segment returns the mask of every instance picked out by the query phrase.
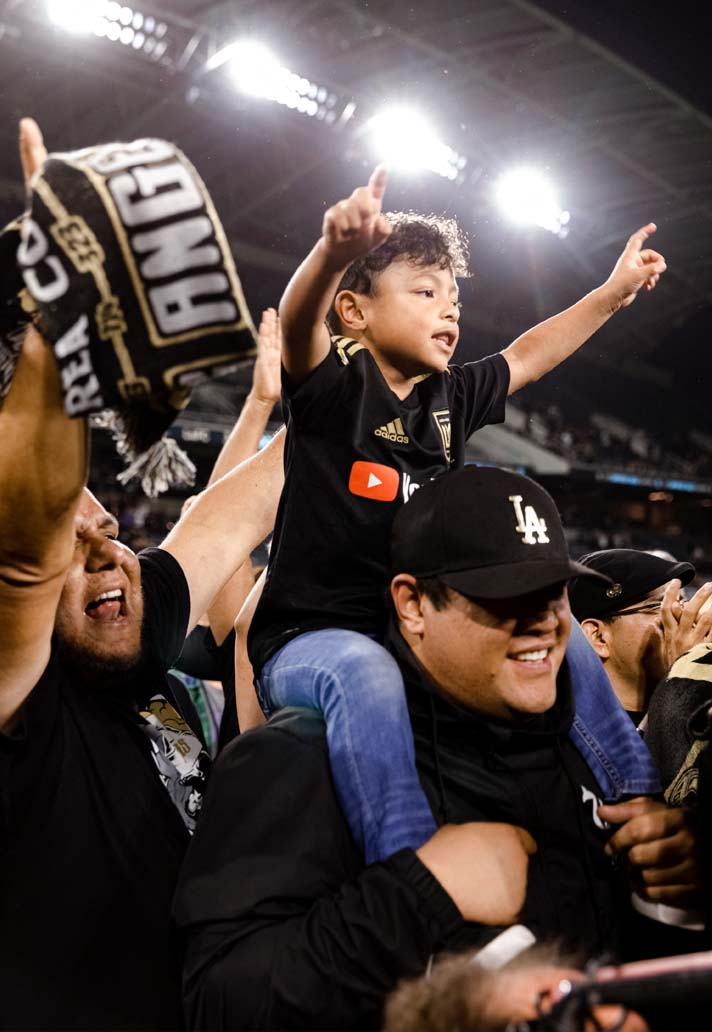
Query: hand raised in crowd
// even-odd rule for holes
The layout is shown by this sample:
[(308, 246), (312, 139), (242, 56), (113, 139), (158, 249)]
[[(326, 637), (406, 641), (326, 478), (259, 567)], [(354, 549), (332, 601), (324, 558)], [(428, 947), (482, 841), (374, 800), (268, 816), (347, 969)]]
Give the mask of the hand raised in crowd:
[(282, 343), (280, 321), (276, 310), (270, 307), (263, 311), (258, 331), (257, 354), (254, 365), (252, 387), (250, 394), (254, 400), (273, 406), (279, 400), (281, 391), (281, 359)]
[(655, 250), (644, 247), (646, 241), (657, 229), (655, 223), (649, 223), (632, 234), (604, 286), (608, 289), (610, 296), (611, 311), (614, 312), (631, 304), (635, 299), (640, 289), (652, 290), (657, 284), (660, 277), (667, 267), (664, 257)]
[(639, 797), (622, 803), (599, 806), (598, 814), (603, 820), (619, 825), (606, 846), (606, 851), (613, 855), (625, 856), (642, 881), (645, 897), (651, 901), (682, 907), (700, 907), (704, 901), (703, 876), (698, 839), (691, 812), (681, 808), (673, 808), (647, 797)]
[(45, 147), (41, 131), (37, 123), (32, 118), (22, 118), (19, 124), (19, 149), (26, 189), (29, 191), (33, 178), (42, 166), (47, 157), (47, 151)]
[(392, 227), (382, 212), (382, 205), (387, 179), (387, 169), (380, 164), (372, 173), (367, 186), (356, 188), (350, 196), (328, 209), (324, 217), (321, 244), (334, 268), (341, 269), (380, 246), (391, 235)]
[(663, 639), (662, 646), (665, 669), (669, 671), (678, 658), (695, 646), (703, 642), (712, 640), (712, 606), (706, 604), (712, 599), (712, 582), (703, 585), (690, 600), (683, 604), (678, 600), (682, 582), (676, 579), (670, 582), (665, 591), (661, 609), (663, 628), (662, 633)]
[(529, 856), (536, 851), (536, 845), (530, 834), (522, 828), (504, 823), (473, 822), (459, 825), (444, 825), (422, 846), (416, 851), (421, 861), (430, 871), (452, 898), (465, 920), (492, 925), (509, 925), (515, 923), (525, 899)]

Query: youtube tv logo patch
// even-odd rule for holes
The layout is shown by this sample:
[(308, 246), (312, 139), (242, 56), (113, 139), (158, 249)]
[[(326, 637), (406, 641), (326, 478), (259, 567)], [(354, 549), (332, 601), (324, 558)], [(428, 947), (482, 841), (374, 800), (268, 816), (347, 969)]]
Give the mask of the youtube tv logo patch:
[(384, 502), (394, 501), (398, 493), (400, 480), (399, 472), (394, 468), (379, 464), (365, 461), (355, 461), (352, 466), (348, 486), (350, 492), (358, 496)]

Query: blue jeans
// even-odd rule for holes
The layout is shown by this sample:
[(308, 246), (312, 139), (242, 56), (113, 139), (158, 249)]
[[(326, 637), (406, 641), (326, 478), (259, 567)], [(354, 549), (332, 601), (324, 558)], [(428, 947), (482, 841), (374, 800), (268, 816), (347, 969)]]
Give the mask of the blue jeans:
[(661, 790), (659, 774), (651, 755), (644, 742), (612, 690), (603, 665), (577, 621), (573, 620), (566, 655), (575, 702), (575, 717), (569, 736), (595, 776), (606, 801), (615, 802), (627, 796), (658, 794)]
[(336, 792), (357, 844), (362, 848), (367, 864), (385, 858), (404, 847), (417, 848), (435, 832), (436, 825), (416, 772), (413, 740), (402, 677), (397, 663), (386, 649), (366, 635), (343, 629), (324, 629), (301, 634), (282, 647), (264, 666), (257, 682), (263, 708), (271, 711), (287, 706), (302, 706), (321, 711), (325, 720), (330, 761)]
[[(373, 640), (350, 630), (326, 629), (303, 634), (289, 642), (265, 664), (257, 685), (266, 712), (289, 706), (303, 706), (320, 711), (325, 718), (331, 767), (337, 795), (353, 834), (369, 863), (385, 858), (403, 847), (417, 848), (435, 832), (434, 819), (416, 774), (412, 733), (400, 671), (391, 654)], [(566, 653), (576, 710), (569, 736), (597, 779), (604, 800), (614, 802), (631, 795), (656, 794), (661, 791), (658, 772), (645, 744), (615, 696), (603, 666), (578, 623), (574, 619)]]

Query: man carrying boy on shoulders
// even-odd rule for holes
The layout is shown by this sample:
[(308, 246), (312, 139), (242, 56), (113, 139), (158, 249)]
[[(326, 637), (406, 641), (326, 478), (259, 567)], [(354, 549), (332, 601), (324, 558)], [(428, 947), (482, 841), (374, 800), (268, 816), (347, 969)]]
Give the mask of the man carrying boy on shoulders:
[[(458, 276), (467, 275), (467, 243), (454, 220), (408, 214), (382, 214), (387, 172), (378, 167), (367, 184), (326, 212), (321, 238), (290, 281), (280, 306), (283, 335), (283, 383), (288, 419), (284, 485), (265, 588), (250, 629), (249, 648), (264, 708), (270, 712), (288, 704), (312, 707), (324, 713), (336, 790), (350, 825), (369, 862), (425, 841), (434, 831), (432, 816), (417, 780), (401, 676), (392, 658), (379, 643), (384, 631), (390, 525), (398, 509), (422, 484), (463, 463), (465, 442), (478, 427), (503, 420), (506, 395), (539, 378), (570, 355), (619, 308), (631, 304), (640, 288), (653, 289), (666, 266), (663, 257), (643, 245), (656, 226), (649, 224), (633, 235), (607, 281), (567, 310), (526, 332), (500, 354), (461, 366), (449, 365), (459, 338)], [(568, 656), (574, 680), (583, 679), (609, 699), (610, 691), (600, 666), (576, 626)], [(328, 315), (332, 330), (343, 335), (331, 338), (324, 320)], [(631, 755), (640, 748), (633, 735)]]

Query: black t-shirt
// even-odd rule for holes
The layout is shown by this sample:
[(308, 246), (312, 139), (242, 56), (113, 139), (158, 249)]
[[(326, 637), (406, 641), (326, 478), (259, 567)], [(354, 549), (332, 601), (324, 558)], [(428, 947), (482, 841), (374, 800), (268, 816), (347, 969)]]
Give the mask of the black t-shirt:
[(218, 645), (209, 626), (197, 625), (186, 639), (180, 655), (174, 665), (177, 670), (196, 678), (221, 682), (224, 694), (224, 707), (220, 724), (217, 748), (221, 749), (239, 733), (235, 692), (235, 630), (231, 630), (222, 643)]
[(277, 649), (300, 632), (326, 627), (344, 627), (367, 633), (382, 633), (385, 620), (385, 592), (388, 577), (390, 530), (397, 510), (421, 484), (463, 464), (466, 440), (481, 426), (502, 421), (509, 382), (508, 364), (501, 354), (424, 376), (402, 402), (388, 385), (367, 348), (347, 338), (335, 338), (331, 351), (309, 377), (294, 389), (285, 378), (284, 397), (288, 428), (285, 450), (285, 484), (279, 506), (265, 587), (251, 626), (248, 646), (255, 673)]
[(182, 1027), (179, 970), (171, 941), (169, 914), (174, 885), (202, 794), (206, 760), (197, 738), (179, 714), (180, 703), (167, 684), (165, 673), (183, 644), (189, 613), (189, 590), (180, 566), (169, 553), (155, 548), (140, 555), (144, 612), (142, 667), (119, 699), (70, 677), (54, 650), (48, 667), (22, 707), (19, 724), (11, 735), (0, 735), (0, 1027), (11, 1029), (173, 1029)]

